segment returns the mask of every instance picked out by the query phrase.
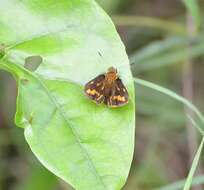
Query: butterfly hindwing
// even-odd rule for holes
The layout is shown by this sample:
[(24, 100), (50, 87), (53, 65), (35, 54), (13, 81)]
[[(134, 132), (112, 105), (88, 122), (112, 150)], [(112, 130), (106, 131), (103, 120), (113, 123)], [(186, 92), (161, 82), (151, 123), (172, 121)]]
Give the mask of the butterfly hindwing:
[(103, 103), (107, 105), (109, 107), (119, 107), (124, 105), (128, 103), (128, 92), (122, 81), (118, 76), (117, 70), (115, 68), (111, 67), (110, 67), (107, 72), (98, 76), (92, 80), (88, 82), (85, 86), (84, 91), (87, 96), (98, 104)]
[(112, 87), (112, 89), (110, 89), (110, 93), (109, 96), (106, 97), (104, 103), (111, 107), (117, 107), (122, 106), (128, 103), (128, 92), (127, 90), (120, 79), (118, 78), (115, 82)]
[(104, 85), (105, 75), (103, 74), (101, 75), (100, 75), (95, 78), (86, 84), (85, 87), (84, 92), (85, 90), (86, 95), (97, 103), (99, 104), (103, 102), (105, 97), (104, 96)]

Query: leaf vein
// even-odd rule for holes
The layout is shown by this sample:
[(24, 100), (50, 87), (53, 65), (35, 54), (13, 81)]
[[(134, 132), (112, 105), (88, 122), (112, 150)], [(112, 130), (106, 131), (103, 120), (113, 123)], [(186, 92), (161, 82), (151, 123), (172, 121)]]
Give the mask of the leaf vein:
[(56, 107), (60, 113), (60, 114), (64, 120), (71, 129), (72, 133), (75, 137), (78, 144), (82, 152), (86, 158), (89, 164), (90, 168), (95, 175), (96, 176), (103, 187), (104, 190), (107, 190), (106, 186), (98, 172), (93, 162), (88, 153), (81, 143), (80, 142), (80, 138), (76, 131), (70, 126), (74, 126), (72, 125), (74, 124), (67, 120), (67, 119), (64, 112), (61, 108), (56, 99), (51, 93), (47, 87), (41, 79), (36, 76), (36, 75), (25, 69), (21, 66), (15, 63), (11, 63), (21, 70), (27, 74), (32, 77), (37, 81), (38, 81), (41, 86), (44, 90), (50, 99), (51, 101)]

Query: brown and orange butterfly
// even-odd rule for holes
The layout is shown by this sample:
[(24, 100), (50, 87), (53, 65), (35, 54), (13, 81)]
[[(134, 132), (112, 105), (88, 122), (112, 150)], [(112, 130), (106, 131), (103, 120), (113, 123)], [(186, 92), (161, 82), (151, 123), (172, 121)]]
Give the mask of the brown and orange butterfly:
[(107, 72), (98, 76), (86, 84), (84, 90), (87, 96), (98, 104), (103, 103), (110, 107), (117, 107), (122, 106), (128, 103), (128, 92), (121, 80), (118, 76), (117, 70), (113, 67), (110, 67)]

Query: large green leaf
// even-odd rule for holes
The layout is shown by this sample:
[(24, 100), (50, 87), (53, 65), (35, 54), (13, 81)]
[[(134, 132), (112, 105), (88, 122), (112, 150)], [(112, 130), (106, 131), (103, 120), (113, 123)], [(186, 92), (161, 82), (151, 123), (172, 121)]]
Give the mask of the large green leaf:
[[(0, 43), (7, 47), (1, 50), (0, 67), (12, 73), (17, 80), (18, 86), (16, 124), (25, 129), (25, 137), (33, 152), (46, 167), (55, 174), (71, 184), (75, 188), (81, 190), (120, 190), (127, 178), (132, 159), (134, 144), (135, 107), (134, 102), (134, 86), (125, 49), (110, 19), (100, 7), (93, 0), (61, 0), (57, 1), (49, 0), (8, 0), (0, 2)], [(113, 66), (117, 68), (124, 83), (127, 87), (130, 95), (130, 100), (127, 106), (112, 109), (102, 105), (97, 105), (88, 99), (83, 92), (83, 85), (97, 75), (106, 71), (109, 66)], [(36, 64), (34, 60), (42, 60), (35, 55), (40, 55), (43, 60), (41, 64), (37, 62), (37, 68), (30, 70), (27, 64)], [(31, 60), (25, 64), (25, 60)]]

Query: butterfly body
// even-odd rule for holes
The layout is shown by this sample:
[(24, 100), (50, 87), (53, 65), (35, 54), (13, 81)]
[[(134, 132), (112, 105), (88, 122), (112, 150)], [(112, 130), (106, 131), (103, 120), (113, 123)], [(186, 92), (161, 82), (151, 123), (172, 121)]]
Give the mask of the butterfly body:
[(111, 66), (105, 74), (102, 74), (98, 76), (86, 84), (84, 90), (87, 96), (98, 104), (103, 103), (110, 107), (117, 107), (122, 106), (128, 103), (128, 92), (121, 80), (118, 76), (117, 70)]

